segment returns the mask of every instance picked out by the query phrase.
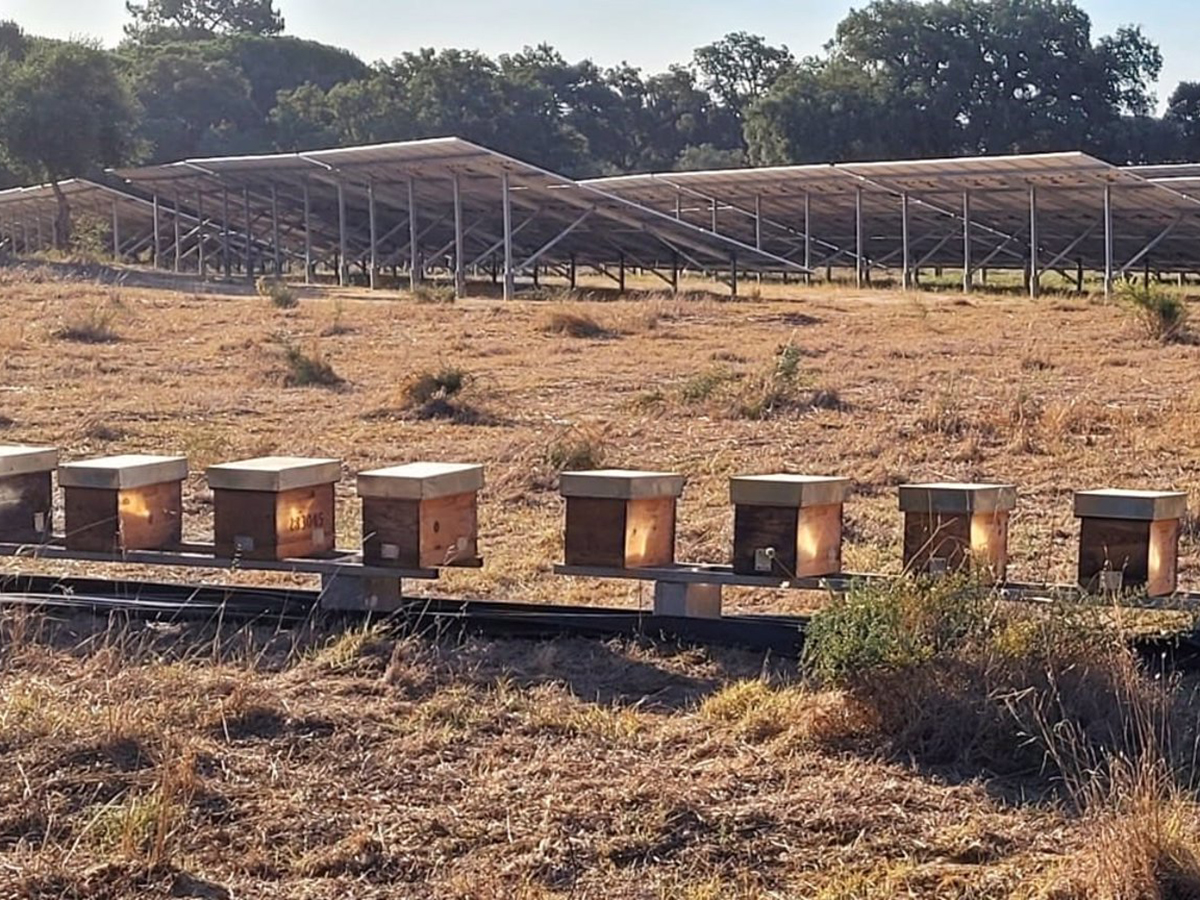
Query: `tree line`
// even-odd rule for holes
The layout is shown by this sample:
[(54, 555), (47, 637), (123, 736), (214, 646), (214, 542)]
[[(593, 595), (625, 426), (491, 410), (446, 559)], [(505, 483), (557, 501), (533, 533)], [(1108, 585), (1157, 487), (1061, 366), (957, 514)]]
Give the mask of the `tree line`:
[(877, 0), (845, 17), (820, 54), (802, 58), (753, 34), (735, 33), (695, 50), (692, 59), (651, 75), (627, 64), (605, 67), (589, 59), (572, 62), (548, 45), (494, 57), (470, 50), (411, 49), (389, 61), (367, 64), (347, 51), (288, 35), (272, 0), (149, 0), (129, 4), (125, 39), (115, 48), (29, 36), (15, 22), (0, 23), (0, 185), (95, 175), (106, 166), (456, 135), (575, 177), (655, 170), (1083, 149), (1116, 163), (1200, 160), (1200, 82), (1180, 83), (1160, 116), (1151, 89), (1163, 66), (1160, 50), (1137, 26), (1095, 37), (1088, 15), (1070, 0)]

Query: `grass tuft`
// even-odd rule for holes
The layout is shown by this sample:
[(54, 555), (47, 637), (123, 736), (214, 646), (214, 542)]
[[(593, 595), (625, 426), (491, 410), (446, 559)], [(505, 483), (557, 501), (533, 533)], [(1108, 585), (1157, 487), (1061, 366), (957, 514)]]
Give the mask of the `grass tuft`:
[(342, 387), (345, 383), (344, 379), (336, 373), (331, 364), (324, 356), (318, 343), (314, 342), (310, 351), (303, 350), (299, 345), (288, 343), (284, 345), (284, 361), (287, 369), (284, 379), (285, 385), (289, 387), (316, 387), (335, 388)]
[(273, 305), (281, 309), (293, 309), (299, 305), (299, 301), (291, 287), (281, 279), (265, 276), (257, 278), (256, 285), (257, 292), (260, 296), (270, 299)]
[(115, 327), (115, 321), (117, 310), (106, 304), (96, 303), (85, 308), (71, 312), (54, 334), (57, 338), (79, 343), (94, 344), (105, 344), (118, 342), (121, 338)]
[(1120, 297), (1130, 307), (1137, 322), (1148, 337), (1166, 343), (1183, 341), (1187, 336), (1189, 312), (1185, 299), (1179, 295), (1147, 285), (1125, 282), (1120, 289)]
[(596, 319), (586, 314), (561, 309), (547, 311), (543, 316), (539, 329), (545, 333), (584, 339), (599, 339), (613, 336), (613, 332), (599, 323)]

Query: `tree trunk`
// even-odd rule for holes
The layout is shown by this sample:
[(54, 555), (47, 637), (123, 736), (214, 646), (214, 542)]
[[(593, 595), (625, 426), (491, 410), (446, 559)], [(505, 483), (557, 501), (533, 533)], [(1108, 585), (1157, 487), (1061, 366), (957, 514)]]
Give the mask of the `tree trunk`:
[(52, 179), (51, 184), (57, 203), (54, 234), (55, 249), (62, 252), (70, 251), (72, 237), (70, 204), (66, 196), (62, 191), (57, 179)]

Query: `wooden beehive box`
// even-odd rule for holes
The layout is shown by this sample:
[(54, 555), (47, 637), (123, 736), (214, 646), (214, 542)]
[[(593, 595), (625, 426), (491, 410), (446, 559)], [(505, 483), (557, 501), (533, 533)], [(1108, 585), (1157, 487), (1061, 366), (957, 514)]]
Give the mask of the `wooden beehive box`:
[(124, 455), (64, 464), (59, 469), (59, 483), (64, 491), (66, 548), (89, 552), (114, 552), (164, 548), (179, 544), (182, 537), (182, 483), (188, 472), (186, 457), (146, 455)]
[(1177, 585), (1178, 547), (1182, 520), (1187, 512), (1187, 495), (1181, 492), (1113, 490), (1076, 492), (1074, 499), (1075, 514), (1081, 521), (1078, 572), (1080, 585), (1090, 590), (1119, 590), (1130, 587), (1144, 586), (1149, 596), (1166, 596), (1175, 592)]
[(851, 486), (847, 478), (782, 474), (734, 477), (730, 482), (730, 496), (735, 509), (733, 568), (736, 573), (751, 575), (781, 575), (787, 577), (813, 577), (838, 573), (841, 569), (841, 554), (843, 507)]
[(0, 543), (42, 543), (51, 536), (53, 503), (52, 473), (58, 465), (58, 450), (54, 448), (9, 445), (0, 447)]
[(676, 502), (683, 489), (684, 477), (677, 474), (629, 470), (601, 470), (562, 473), (559, 490), (566, 501), (565, 560), (566, 565), (614, 568), (620, 569), (668, 565), (674, 563)]
[(336, 541), (335, 486), (341, 475), (341, 462), (335, 458), (263, 457), (211, 466), (206, 474), (214, 499), (215, 551), (218, 557), (270, 560), (319, 556), (334, 550)]
[(484, 470), (482, 465), (422, 462), (359, 473), (356, 487), (362, 500), (363, 559), (365, 564), (406, 568), (438, 568), (446, 566), (472, 566), (478, 561), (478, 529), (477, 492), (483, 487)]
[(999, 581), (1005, 579), (1008, 556), (1007, 544), (1009, 516), (1016, 503), (1016, 488), (1010, 485), (959, 483), (937, 483), (900, 486), (900, 508), (904, 513), (904, 563), (906, 570), (916, 573), (940, 574), (975, 567)]

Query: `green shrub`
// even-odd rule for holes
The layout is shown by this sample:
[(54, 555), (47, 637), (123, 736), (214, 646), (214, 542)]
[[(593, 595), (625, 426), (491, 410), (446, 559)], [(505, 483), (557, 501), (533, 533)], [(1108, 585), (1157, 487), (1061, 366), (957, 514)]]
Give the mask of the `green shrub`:
[(465, 408), (455, 402), (470, 380), (470, 376), (463, 370), (456, 367), (444, 366), (435, 372), (418, 373), (409, 379), (403, 390), (403, 403), (405, 411), (421, 419), (450, 418), (459, 417)]
[(281, 309), (291, 309), (299, 306), (299, 301), (294, 292), (288, 284), (280, 279), (263, 276), (256, 280), (256, 289), (259, 295), (270, 299), (273, 305)]
[(711, 399), (722, 387), (731, 382), (737, 380), (739, 376), (731, 370), (723, 367), (716, 367), (692, 376), (680, 387), (680, 398), (686, 403), (692, 404), (705, 402)]
[(1186, 335), (1189, 312), (1186, 302), (1181, 296), (1146, 285), (1126, 282), (1120, 289), (1123, 300), (1128, 304), (1141, 327), (1149, 337), (1164, 342), (1179, 341)]
[(413, 300), (419, 303), (434, 304), (453, 304), (456, 300), (456, 293), (453, 287), (446, 285), (440, 285), (433, 283), (420, 283), (410, 293)]
[(306, 352), (296, 344), (284, 344), (284, 358), (287, 370), (284, 381), (288, 387), (306, 387), (310, 386), (329, 387), (340, 387), (345, 383), (321, 352), (320, 347), (314, 342), (311, 352)]

